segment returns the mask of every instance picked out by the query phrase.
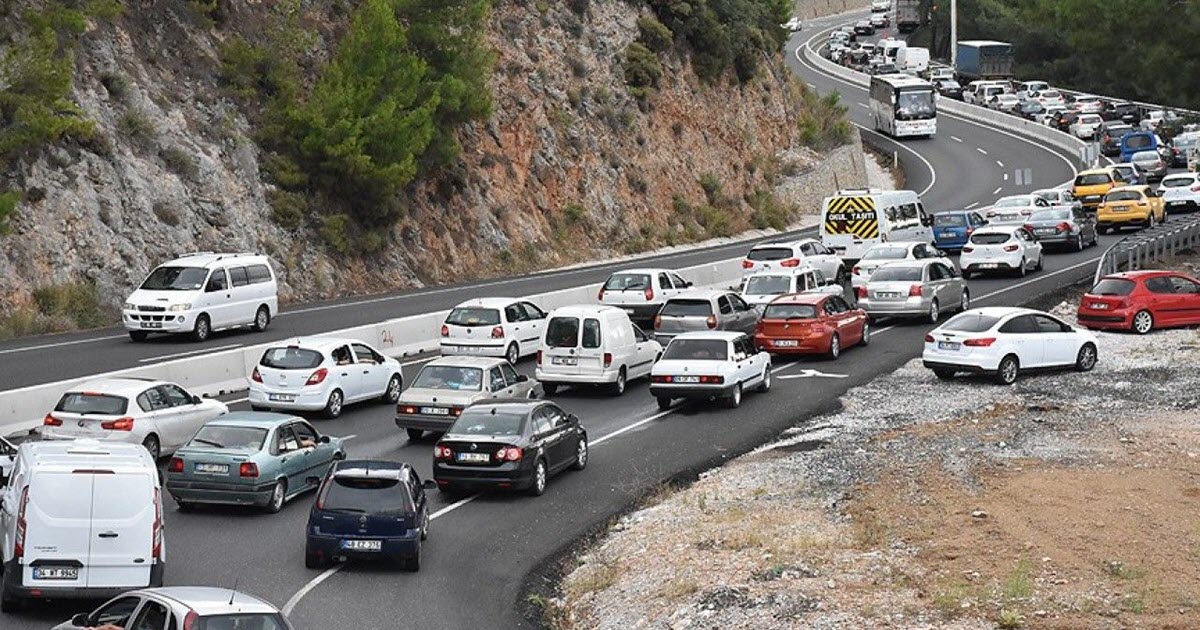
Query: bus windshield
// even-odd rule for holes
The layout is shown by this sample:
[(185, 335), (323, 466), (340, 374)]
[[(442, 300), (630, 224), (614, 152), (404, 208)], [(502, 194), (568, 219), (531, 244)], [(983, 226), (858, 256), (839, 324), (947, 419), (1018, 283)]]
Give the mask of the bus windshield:
[(936, 114), (933, 91), (928, 89), (898, 91), (895, 107), (895, 115), (897, 120), (918, 120), (934, 118)]

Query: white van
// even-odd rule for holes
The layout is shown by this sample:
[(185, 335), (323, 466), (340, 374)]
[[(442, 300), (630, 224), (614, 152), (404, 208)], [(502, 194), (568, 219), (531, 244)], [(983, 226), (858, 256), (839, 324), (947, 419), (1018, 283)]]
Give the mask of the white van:
[(575, 384), (607, 385), (611, 392), (619, 396), (624, 392), (627, 381), (648, 376), (655, 362), (662, 352), (662, 346), (632, 323), (627, 313), (619, 307), (580, 305), (557, 308), (551, 312), (542, 340), (542, 350), (538, 352), (535, 378), (541, 385), (546, 396), (552, 396), (560, 385)]
[(921, 47), (901, 47), (897, 52), (895, 65), (900, 72), (919, 73), (927, 71), (930, 59), (929, 49)]
[(148, 452), (138, 444), (102, 443), (95, 440), (78, 440), (70, 442), (25, 442), (18, 447), (14, 468), (0, 497), (3, 572), (0, 581), (0, 607), (5, 612), (16, 610), (25, 599), (109, 598), (130, 589), (162, 586), (165, 563), (161, 495), (157, 469)]
[(213, 331), (248, 326), (257, 331), (265, 330), (278, 311), (277, 280), (266, 255), (202, 252), (183, 256), (156, 267), (143, 282), (127, 299), (123, 307), (122, 322), (133, 341), (144, 341), (150, 333), (188, 333), (194, 341), (205, 341)]
[(898, 58), (898, 51), (907, 47), (907, 41), (894, 38), (883, 38), (877, 44), (875, 50), (875, 54), (889, 62), (894, 63), (899, 69)]
[(822, 244), (833, 250), (844, 259), (857, 261), (871, 246), (881, 242), (906, 241), (932, 242), (931, 219), (923, 207), (917, 193), (907, 190), (858, 189), (854, 190), (841, 190), (823, 201), (820, 234)]

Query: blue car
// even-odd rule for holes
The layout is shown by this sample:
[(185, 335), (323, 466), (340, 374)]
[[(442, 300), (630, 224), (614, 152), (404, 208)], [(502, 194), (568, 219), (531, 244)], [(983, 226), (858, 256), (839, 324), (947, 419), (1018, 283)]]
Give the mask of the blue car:
[(1149, 131), (1136, 131), (1124, 134), (1121, 138), (1120, 143), (1120, 150), (1121, 162), (1131, 162), (1133, 154), (1145, 151), (1153, 151), (1157, 152), (1159, 149), (1159, 140), (1156, 133)]
[(976, 212), (967, 210), (937, 212), (933, 217), (933, 225), (934, 245), (939, 249), (950, 251), (960, 251), (967, 242), (970, 235), (975, 230), (987, 224), (986, 220)]
[(321, 434), (303, 418), (284, 414), (260, 412), (233, 412), (205, 424), (189, 442), (175, 453), (167, 467), (166, 487), (182, 511), (199, 504), (247, 505), (263, 507), (270, 512), (278, 512), (286, 501), (314, 488), (333, 462), (346, 458), (342, 439)]
[(317, 498), (310, 512), (306, 530), (305, 565), (309, 568), (322, 568), (335, 561), (364, 560), (381, 560), (401, 563), (409, 571), (419, 571), (422, 542), (428, 535), (430, 519), (426, 491), (437, 487), (432, 481), (422, 482), (411, 465), (396, 462), (361, 460), (336, 462), (321, 482)]

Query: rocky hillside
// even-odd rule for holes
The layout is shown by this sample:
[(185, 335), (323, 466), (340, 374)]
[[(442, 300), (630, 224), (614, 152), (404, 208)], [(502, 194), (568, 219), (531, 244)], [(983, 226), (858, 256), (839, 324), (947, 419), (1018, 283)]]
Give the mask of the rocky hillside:
[[(714, 67), (711, 56), (694, 59), (695, 45), (663, 26), (666, 2), (493, 0), (483, 22), (493, 66), (486, 80), (491, 102), (485, 113), (453, 127), (454, 155), (408, 181), (396, 194), (399, 218), (347, 227), (336, 218), (345, 188), (334, 182), (321, 191), (289, 184), (262, 146), (271, 113), (260, 81), (229, 76), (232, 44), (247, 42), (267, 52), (260, 66), (276, 55), (296, 63), (296, 100), (308, 100), (334, 59), (364, 2), (181, 0), (100, 4), (9, 0), (1, 26), (4, 75), (13, 76), (14, 50), (28, 43), (30, 13), (65, 4), (85, 17), (71, 37), (59, 36), (58, 57), (74, 53), (65, 108), (74, 103), (87, 130), (68, 130), (44, 142), (6, 150), (0, 190), (0, 303), (15, 307), (32, 304), (37, 289), (55, 285), (94, 286), (102, 303), (114, 306), (153, 265), (175, 254), (198, 250), (264, 251), (272, 256), (285, 282), (285, 300), (305, 300), (526, 271), (772, 226), (781, 228), (795, 218), (797, 200), (778, 197), (774, 188), (822, 159), (802, 143), (827, 151), (849, 137), (838, 106), (808, 93), (782, 66), (779, 55), (741, 49), (736, 34), (724, 33), (723, 46), (733, 45), (732, 63)], [(0, 98), (0, 116), (9, 129), (20, 121)], [(288, 34), (294, 57), (279, 47), (278, 33)]]

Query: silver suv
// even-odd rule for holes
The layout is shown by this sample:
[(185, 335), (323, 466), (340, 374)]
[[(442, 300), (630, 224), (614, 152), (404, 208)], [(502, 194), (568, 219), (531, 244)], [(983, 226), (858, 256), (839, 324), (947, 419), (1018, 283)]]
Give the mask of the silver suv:
[(69, 621), (55, 626), (55, 630), (68, 630), (111, 625), (123, 628), (253, 628), (257, 630), (292, 630), (292, 626), (274, 606), (253, 596), (226, 589), (206, 587), (165, 587), (130, 591), (108, 601), (91, 613), (79, 613)]
[(758, 318), (757, 311), (734, 292), (718, 290), (694, 290), (682, 293), (668, 300), (654, 319), (654, 330), (657, 341), (664, 346), (677, 335), (686, 332), (711, 330), (734, 331), (752, 334)]

